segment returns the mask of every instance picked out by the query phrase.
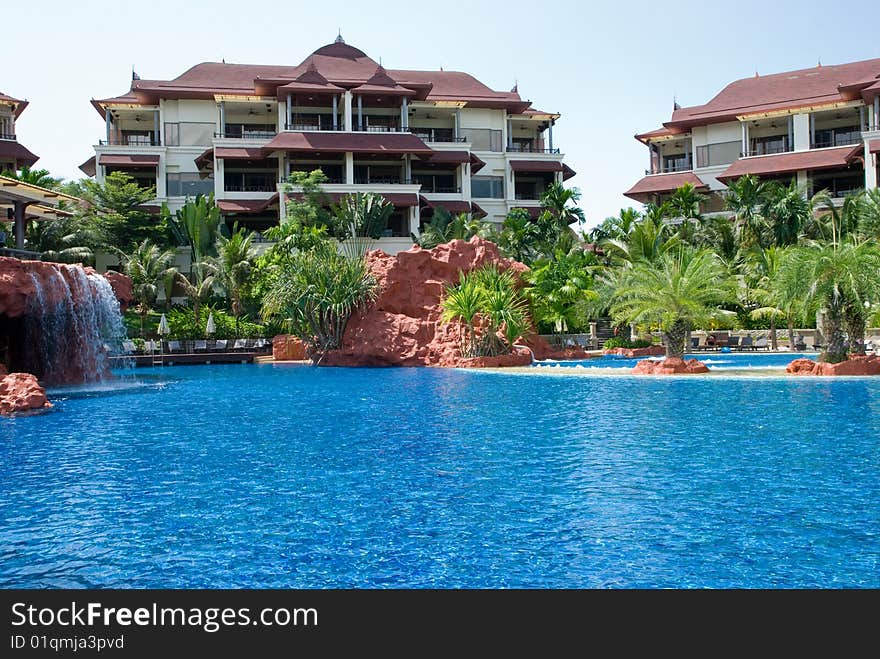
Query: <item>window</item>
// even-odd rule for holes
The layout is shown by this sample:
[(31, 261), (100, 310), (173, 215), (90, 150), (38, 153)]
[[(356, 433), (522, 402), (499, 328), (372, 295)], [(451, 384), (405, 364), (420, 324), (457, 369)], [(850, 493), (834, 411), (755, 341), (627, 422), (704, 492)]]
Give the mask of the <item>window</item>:
[(755, 138), (752, 139), (752, 145), (750, 155), (762, 155), (789, 152), (788, 135), (782, 135), (780, 136), (771, 136)]
[(729, 141), (731, 142), (716, 143), (696, 147), (697, 168), (704, 167), (726, 165), (731, 163), (739, 158), (742, 147), (741, 141)]
[(215, 129), (215, 124), (211, 123), (180, 122), (178, 123), (165, 123), (165, 141), (167, 146), (211, 146)]
[(195, 196), (199, 194), (206, 195), (210, 194), (214, 192), (214, 181), (212, 176), (203, 180), (198, 173), (168, 173), (166, 177), (166, 194), (170, 197), (178, 197)]
[(460, 131), (461, 136), (467, 141), (471, 143), (471, 149), (474, 151), (485, 151), (502, 152), (502, 130), (463, 128)]
[(471, 178), (471, 196), (475, 198), (487, 198), (504, 199), (504, 184), (503, 177), (475, 176)]

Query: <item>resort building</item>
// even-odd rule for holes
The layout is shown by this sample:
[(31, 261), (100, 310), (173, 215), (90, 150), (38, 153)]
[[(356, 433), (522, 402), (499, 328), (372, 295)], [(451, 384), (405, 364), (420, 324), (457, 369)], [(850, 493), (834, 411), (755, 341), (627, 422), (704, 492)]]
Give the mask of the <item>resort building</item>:
[(703, 212), (719, 211), (724, 207), (720, 195), (727, 183), (747, 173), (788, 183), (793, 179), (810, 194), (825, 190), (837, 200), (851, 192), (878, 187), (878, 153), (880, 149), (880, 58), (838, 65), (820, 65), (814, 68), (770, 75), (757, 75), (731, 83), (705, 105), (675, 108), (671, 118), (661, 128), (634, 136), (648, 147), (648, 167), (643, 178), (623, 194), (639, 202), (659, 201), (687, 182), (710, 196)]
[(6, 95), (0, 92), (0, 172), (7, 171), (16, 171), (25, 166), (32, 167), (39, 158), (24, 146), (18, 142), (16, 131), (16, 121), (28, 105), (27, 101), (17, 99)]
[(324, 187), (331, 201), (353, 192), (379, 192), (395, 206), (381, 246), (390, 253), (411, 246), (410, 232), (417, 233), (437, 208), (470, 213), (500, 223), (510, 209), (520, 206), (536, 213), (541, 194), (549, 184), (573, 176), (552, 136), (559, 114), (536, 110), (516, 92), (496, 92), (465, 72), (387, 69), (341, 38), (317, 50), (296, 66), (200, 63), (171, 81), (133, 79), (130, 90), (121, 96), (91, 101), (106, 123), (105, 135), (81, 169), (101, 181), (113, 171), (124, 171), (146, 186), (156, 185), (157, 204), (165, 202), (174, 211), (191, 195), (212, 193), (228, 224), (234, 221), (258, 231), (277, 224), (286, 211), (282, 184), (292, 172), (321, 169), (329, 181)]

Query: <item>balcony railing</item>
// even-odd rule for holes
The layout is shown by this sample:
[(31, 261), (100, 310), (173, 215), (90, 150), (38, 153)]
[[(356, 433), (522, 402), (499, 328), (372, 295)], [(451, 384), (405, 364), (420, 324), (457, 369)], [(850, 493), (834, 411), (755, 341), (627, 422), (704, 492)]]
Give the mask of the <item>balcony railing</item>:
[(15, 134), (13, 133), (0, 132), (0, 139), (5, 140), (11, 140), (15, 141), (17, 139)]
[(519, 192), (515, 193), (515, 200), (523, 200), (536, 201), (540, 200), (542, 192), (534, 191), (528, 192)]
[(229, 192), (275, 192), (275, 187), (271, 184), (267, 183), (247, 184), (225, 183), (224, 187), (224, 191)]
[(366, 125), (360, 126), (355, 119), (352, 127), (352, 131), (357, 132), (376, 132), (380, 133), (395, 132), (409, 132), (405, 129), (402, 129), (398, 124), (382, 125)]
[(452, 186), (433, 186), (422, 183), (421, 192), (431, 194), (454, 194), (461, 193), (461, 188)]
[(467, 141), (464, 137), (457, 137), (454, 133), (454, 129), (450, 128), (409, 127), (407, 130), (426, 142), (443, 142), (450, 143)]
[(793, 150), (793, 145), (789, 145), (786, 140), (785, 144), (776, 142), (772, 143), (760, 143), (752, 144), (749, 151), (745, 153), (740, 152), (740, 157), (746, 157), (778, 154), (792, 152)]
[(742, 150), (742, 141), (732, 141), (719, 143), (715, 143), (696, 147), (696, 167), (700, 168), (725, 165), (728, 165), (738, 159)]
[(338, 124), (336, 128), (333, 128), (332, 123), (323, 124), (325, 123), (318, 124), (312, 123), (301, 123), (293, 122), (295, 123), (285, 124), (285, 130), (294, 131), (324, 131), (343, 130), (344, 128), (342, 124)]
[(150, 135), (124, 135), (120, 136), (113, 136), (105, 140), (99, 140), (99, 145), (126, 146), (161, 146), (161, 141), (158, 136)]
[(396, 185), (400, 184), (407, 185), (414, 183), (411, 179), (407, 179), (402, 177), (356, 177), (354, 183), (359, 185), (368, 184), (391, 184)]
[(855, 131), (851, 132), (838, 134), (829, 139), (819, 140), (815, 140), (812, 144), (811, 148), (816, 149), (859, 144), (863, 139), (860, 131)]
[(520, 153), (535, 153), (556, 154), (560, 154), (560, 149), (556, 148), (552, 149), (539, 147), (526, 144), (513, 144), (511, 145), (507, 145), (506, 150), (507, 152)]
[(270, 139), (276, 136), (276, 131), (246, 131), (242, 132), (214, 132), (214, 138), (241, 139)]

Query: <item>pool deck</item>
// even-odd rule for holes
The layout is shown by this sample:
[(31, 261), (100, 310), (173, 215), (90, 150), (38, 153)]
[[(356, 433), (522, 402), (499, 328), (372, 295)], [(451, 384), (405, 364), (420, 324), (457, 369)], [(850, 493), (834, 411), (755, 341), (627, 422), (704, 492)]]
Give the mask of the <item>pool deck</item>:
[(265, 355), (251, 351), (242, 351), (240, 352), (209, 352), (187, 353), (166, 353), (142, 354), (110, 357), (111, 365), (115, 366), (123, 362), (133, 362), (135, 366), (140, 367), (211, 364), (246, 363), (252, 363)]

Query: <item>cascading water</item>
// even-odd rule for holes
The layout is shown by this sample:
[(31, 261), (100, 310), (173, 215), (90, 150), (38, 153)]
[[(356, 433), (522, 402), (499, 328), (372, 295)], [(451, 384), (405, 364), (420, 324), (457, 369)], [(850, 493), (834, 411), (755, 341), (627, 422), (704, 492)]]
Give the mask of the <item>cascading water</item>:
[(59, 265), (43, 280), (32, 273), (35, 291), (28, 308), (25, 323), (25, 360), (29, 372), (36, 373), (45, 384), (64, 384), (102, 381), (110, 376), (109, 356), (123, 353), (122, 345), (126, 335), (119, 304), (107, 279), (75, 265)]

